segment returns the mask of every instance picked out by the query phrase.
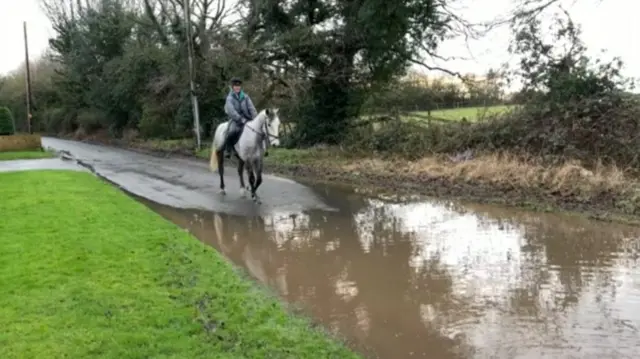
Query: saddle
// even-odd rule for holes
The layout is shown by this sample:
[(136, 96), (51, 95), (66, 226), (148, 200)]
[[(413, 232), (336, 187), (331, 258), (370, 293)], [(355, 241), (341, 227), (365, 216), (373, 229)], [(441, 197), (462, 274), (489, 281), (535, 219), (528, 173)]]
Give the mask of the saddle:
[[(230, 136), (231, 138), (235, 137), (239, 137), (239, 136), (243, 131), (245, 127), (246, 122), (242, 123), (239, 123), (235, 121), (231, 120), (229, 120), (229, 125), (227, 128), (227, 136)], [(238, 139), (234, 139), (234, 141), (236, 140)]]

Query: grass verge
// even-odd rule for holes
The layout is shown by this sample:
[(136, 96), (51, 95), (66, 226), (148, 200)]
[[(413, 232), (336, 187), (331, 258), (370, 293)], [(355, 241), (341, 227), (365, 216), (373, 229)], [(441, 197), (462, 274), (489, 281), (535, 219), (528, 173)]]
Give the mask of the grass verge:
[(221, 358), (353, 358), (357, 356), (318, 329), (312, 329), (306, 320), (290, 315), (276, 299), (243, 278), (219, 254), (117, 190), (86, 173), (59, 171), (31, 171), (0, 174), (0, 213), (6, 214), (0, 224), (0, 308), (0, 357), (69, 358)]
[[(302, 150), (273, 149), (266, 161), (268, 171), (289, 176), (331, 182), (337, 182), (358, 186), (369, 186), (375, 189), (398, 193), (417, 193), (432, 196), (522, 207), (544, 211), (562, 210), (582, 213), (597, 219), (640, 224), (640, 181), (619, 168), (608, 166), (598, 166), (591, 170), (585, 168), (576, 160), (553, 166), (545, 165), (534, 158), (528, 159), (511, 155), (507, 153), (478, 155), (472, 159), (457, 161), (447, 156), (433, 156), (414, 161), (390, 157), (386, 158), (364, 157), (329, 148)], [(197, 155), (202, 158), (209, 158), (206, 149)]]
[(0, 152), (0, 161), (14, 160), (31, 159), (37, 159), (52, 158), (55, 156), (51, 152), (43, 151), (14, 151), (10, 152)]

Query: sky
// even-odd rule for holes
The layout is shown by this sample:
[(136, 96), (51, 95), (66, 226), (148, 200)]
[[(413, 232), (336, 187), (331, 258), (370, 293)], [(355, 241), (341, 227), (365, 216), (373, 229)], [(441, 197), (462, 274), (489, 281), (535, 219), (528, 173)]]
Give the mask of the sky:
[[(633, 1), (612, 0), (563, 0), (563, 5), (572, 15), (574, 21), (582, 26), (583, 32), (582, 38), (592, 54), (600, 54), (601, 49), (608, 50), (603, 58), (621, 57), (625, 64), (624, 75), (640, 79), (640, 47), (632, 38), (635, 34), (640, 34), (640, 22), (635, 14), (635, 6)], [(2, 39), (3, 51), (0, 61), (0, 74), (7, 73), (19, 67), (24, 60), (24, 46), (22, 30), (22, 22), (27, 21), (30, 58), (34, 59), (48, 48), (48, 38), (54, 35), (50, 24), (40, 7), (40, 0), (0, 0), (0, 35)], [(481, 39), (466, 42), (460, 39), (445, 42), (441, 45), (439, 53), (445, 56), (465, 57), (467, 60), (455, 60), (437, 63), (457, 72), (484, 74), (489, 68), (496, 68), (508, 61), (513, 61), (507, 51), (510, 35), (509, 29), (505, 27), (494, 31)], [(457, 6), (466, 19), (473, 21), (490, 20), (499, 14), (500, 9), (508, 9), (514, 0), (491, 0), (491, 6), (487, 6), (488, 1), (458, 0), (462, 4)]]

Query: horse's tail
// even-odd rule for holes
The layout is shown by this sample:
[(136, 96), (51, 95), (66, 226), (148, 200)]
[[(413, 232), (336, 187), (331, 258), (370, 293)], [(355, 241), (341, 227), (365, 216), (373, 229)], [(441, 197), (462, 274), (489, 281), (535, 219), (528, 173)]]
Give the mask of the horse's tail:
[(216, 152), (217, 148), (223, 139), (225, 129), (227, 125), (227, 121), (218, 125), (215, 131), (210, 152), (210, 170), (213, 172), (217, 171), (219, 166), (218, 160)]
[(210, 157), (210, 169), (213, 173), (214, 172), (218, 169), (218, 161), (216, 152), (214, 147), (212, 146)]

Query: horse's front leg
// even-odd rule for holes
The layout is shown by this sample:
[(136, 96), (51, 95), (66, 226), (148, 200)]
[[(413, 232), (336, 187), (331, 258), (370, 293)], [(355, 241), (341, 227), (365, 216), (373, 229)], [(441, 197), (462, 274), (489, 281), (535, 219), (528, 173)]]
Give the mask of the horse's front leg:
[(239, 156), (237, 156), (238, 160), (238, 165), (237, 169), (239, 177), (240, 185), (240, 191), (242, 196), (246, 195), (246, 191), (243, 173), (244, 169), (244, 161), (241, 160)]
[(251, 165), (249, 161), (247, 164), (246, 162), (247, 168), (249, 181), (251, 196), (255, 203), (259, 201), (256, 195), (255, 188), (256, 190), (256, 177), (255, 177), (253, 165)]
[(256, 162), (251, 165), (252, 170), (250, 174), (251, 190), (251, 196), (254, 201), (259, 204), (261, 202), (256, 192), (261, 183), (262, 183), (261, 166), (260, 162)]
[(224, 177), (224, 148), (223, 150), (217, 151), (216, 150), (216, 154), (218, 162), (218, 169), (220, 181), (220, 193), (224, 195), (225, 194), (226, 194), (225, 188)]
[(263, 165), (261, 161), (259, 160), (254, 166), (254, 170), (256, 174), (256, 179), (253, 191), (256, 192), (258, 188), (262, 183), (263, 182), (262, 175), (262, 171)]

